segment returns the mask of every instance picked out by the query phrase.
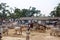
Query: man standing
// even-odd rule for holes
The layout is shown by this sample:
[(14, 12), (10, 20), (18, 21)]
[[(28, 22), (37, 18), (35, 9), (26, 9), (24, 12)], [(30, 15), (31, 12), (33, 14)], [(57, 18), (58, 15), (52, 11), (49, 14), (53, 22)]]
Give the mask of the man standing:
[(29, 20), (27, 29), (26, 34), (26, 40), (30, 40), (30, 35), (29, 37), (31, 25), (31, 21)]
[(2, 36), (2, 20), (0, 18), (0, 40), (1, 40)]
[(28, 24), (28, 29), (31, 30), (32, 30), (33, 26), (33, 22), (31, 20)]

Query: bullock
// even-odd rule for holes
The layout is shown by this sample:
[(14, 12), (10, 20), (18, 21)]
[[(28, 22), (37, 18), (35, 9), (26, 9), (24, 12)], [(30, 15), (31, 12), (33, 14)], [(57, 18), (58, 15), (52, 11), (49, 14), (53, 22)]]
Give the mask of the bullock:
[(15, 27), (14, 29), (15, 31), (15, 33), (16, 35), (19, 30), (19, 34), (22, 34), (22, 27)]
[(50, 35), (56, 36), (60, 36), (60, 22), (57, 22), (56, 27), (51, 29)]
[(52, 28), (50, 34), (50, 35), (55, 36), (60, 36), (60, 29), (58, 28)]
[(14, 28), (15, 32), (16, 35), (17, 33), (18, 31), (20, 35), (21, 33), (22, 35), (22, 28), (17, 22), (13, 22), (12, 24)]
[(3, 33), (6, 33), (8, 36), (8, 28), (6, 27), (7, 28), (3, 28)]
[(2, 28), (3, 35), (5, 32), (8, 36), (8, 26), (7, 25), (3, 25)]
[(37, 29), (35, 30), (40, 30), (45, 31), (47, 27), (45, 27), (47, 26), (42, 24), (36, 23), (33, 24), (34, 27), (33, 28)]

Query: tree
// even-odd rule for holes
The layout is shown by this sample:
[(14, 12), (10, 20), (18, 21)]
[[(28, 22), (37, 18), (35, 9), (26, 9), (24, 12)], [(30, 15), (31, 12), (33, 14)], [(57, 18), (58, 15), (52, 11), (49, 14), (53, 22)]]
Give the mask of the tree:
[(15, 8), (14, 12), (16, 17), (16, 18), (25, 17), (30, 17), (35, 15), (33, 14), (40, 14), (40, 10), (36, 10), (36, 8), (35, 7), (31, 7), (28, 9), (24, 9), (20, 10), (19, 8)]
[(19, 18), (23, 16), (22, 13), (22, 12), (19, 8), (15, 8), (14, 13), (17, 19), (18, 18)]
[(34, 16), (34, 14), (40, 14), (40, 10), (36, 10), (36, 8), (34, 7), (30, 7), (27, 12), (28, 13), (26, 13), (28, 17)]
[(51, 11), (50, 15), (56, 17), (60, 17), (60, 2), (59, 5), (52, 11)]
[(26, 17), (28, 13), (27, 14), (28, 10), (29, 9), (22, 9), (22, 13), (23, 17)]
[(6, 5), (6, 3), (1, 3), (0, 6), (0, 17), (4, 19), (7, 18), (8, 10), (6, 8), (10, 6)]

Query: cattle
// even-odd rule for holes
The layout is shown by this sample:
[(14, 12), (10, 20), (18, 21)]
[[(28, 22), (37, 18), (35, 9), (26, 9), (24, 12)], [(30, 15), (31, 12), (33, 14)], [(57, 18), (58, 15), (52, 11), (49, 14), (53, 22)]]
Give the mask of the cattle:
[(54, 29), (53, 27), (51, 30), (50, 35), (56, 36), (60, 36), (60, 22), (57, 22), (57, 23)]
[(6, 25), (2, 25), (2, 33), (5, 34), (5, 32), (8, 36), (8, 26)]
[(3, 33), (6, 33), (8, 36), (8, 28), (6, 27), (4, 28), (3, 29)]
[(46, 31), (46, 27), (47, 29), (46, 25), (35, 23), (33, 24), (33, 28), (35, 28), (35, 30), (44, 31)]
[(21, 33), (22, 35), (22, 27), (15, 27), (14, 30), (15, 30), (15, 34), (17, 34), (18, 31), (20, 35)]
[(60, 29), (58, 28), (52, 28), (50, 34), (50, 35), (55, 36), (60, 36)]

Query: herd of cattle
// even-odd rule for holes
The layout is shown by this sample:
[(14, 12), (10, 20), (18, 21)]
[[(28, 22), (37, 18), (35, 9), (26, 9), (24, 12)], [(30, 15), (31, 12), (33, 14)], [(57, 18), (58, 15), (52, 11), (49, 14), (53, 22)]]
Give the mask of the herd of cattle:
[(30, 30), (34, 29), (35, 31), (38, 30), (45, 32), (47, 32), (45, 31), (50, 29), (51, 31), (50, 30), (50, 35), (59, 36), (60, 36), (60, 23), (57, 23), (57, 25), (55, 25), (56, 27), (48, 25), (46, 25), (35, 23), (30, 23), (27, 25), (18, 24), (17, 22), (10, 22), (6, 24), (3, 24), (2, 27), (2, 34), (6, 33), (8, 36), (8, 30), (12, 28), (14, 29), (16, 34), (17, 34), (17, 31), (19, 31), (19, 34), (22, 34), (22, 29), (24, 28), (28, 28), (30, 24), (30, 29), (29, 27)]

